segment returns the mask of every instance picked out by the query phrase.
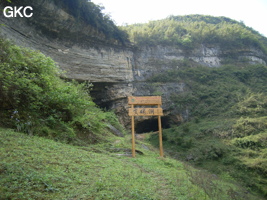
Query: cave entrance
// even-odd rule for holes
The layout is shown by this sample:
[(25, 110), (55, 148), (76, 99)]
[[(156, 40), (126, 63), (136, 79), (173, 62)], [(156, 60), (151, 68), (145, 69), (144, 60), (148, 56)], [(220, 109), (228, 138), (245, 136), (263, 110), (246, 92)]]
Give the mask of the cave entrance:
[[(140, 134), (149, 132), (153, 132), (158, 131), (158, 118), (156, 117), (151, 117), (151, 118), (140, 121), (137, 121), (135, 126), (135, 130), (137, 134)], [(163, 129), (170, 128), (170, 118), (167, 116), (163, 116), (161, 117), (161, 121), (162, 127)]]

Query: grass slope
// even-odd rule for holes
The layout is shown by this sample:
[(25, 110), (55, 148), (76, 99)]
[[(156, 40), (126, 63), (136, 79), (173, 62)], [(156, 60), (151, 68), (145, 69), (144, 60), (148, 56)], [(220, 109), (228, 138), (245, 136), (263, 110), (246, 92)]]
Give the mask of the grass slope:
[[(176, 160), (168, 158), (158, 159), (158, 151), (154, 151), (152, 147), (139, 140), (137, 146), (145, 155), (139, 155), (134, 159), (130, 157), (122, 156), (117, 155), (119, 151), (130, 147), (130, 137), (118, 138), (116, 137), (110, 138), (111, 143), (104, 143), (87, 147), (73, 146), (36, 136), (30, 136), (7, 129), (0, 129), (0, 199), (182, 199), (256, 199), (243, 189), (232, 182), (223, 181), (216, 176), (205, 171), (197, 170)], [(151, 150), (145, 150), (144, 145)]]
[[(245, 118), (237, 119), (233, 118), (229, 119), (217, 118), (203, 119), (196, 123), (192, 121), (179, 126), (164, 130), (163, 134), (165, 150), (169, 152), (171, 156), (177, 159), (186, 161), (191, 164), (206, 169), (211, 173), (214, 173), (221, 177), (229, 179), (236, 180), (241, 184), (247, 187), (248, 191), (256, 191), (266, 196), (267, 186), (266, 176), (267, 172), (266, 152), (267, 138), (266, 126), (267, 118), (265, 117), (259, 117), (257, 118)], [(235, 135), (249, 131), (249, 128), (255, 132), (249, 136), (239, 137), (235, 137)], [(151, 135), (150, 140), (157, 146), (158, 144), (157, 137)], [(257, 125), (257, 129), (252, 127)]]

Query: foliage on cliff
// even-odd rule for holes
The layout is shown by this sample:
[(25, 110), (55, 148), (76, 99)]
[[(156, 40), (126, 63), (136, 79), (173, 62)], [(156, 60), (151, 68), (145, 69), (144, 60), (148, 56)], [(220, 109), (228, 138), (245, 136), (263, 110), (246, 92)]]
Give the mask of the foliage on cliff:
[[(109, 43), (113, 43), (123, 45), (129, 43), (128, 37), (127, 33), (121, 30), (113, 21), (110, 16), (102, 12), (104, 7), (95, 4), (89, 0), (50, 0), (44, 1), (18, 0), (14, 0), (10, 1), (0, 1), (0, 5), (7, 6), (7, 5), (18, 6), (32, 6), (34, 11), (33, 17), (26, 20), (31, 22), (31, 26), (35, 26), (44, 33), (53, 37), (62, 38), (69, 34), (73, 42), (78, 35), (73, 34), (76, 30), (88, 25), (91, 28), (90, 33), (85, 36), (79, 36), (85, 38), (95, 38), (101, 39), (101, 42)], [(67, 21), (62, 24), (62, 27), (54, 23), (58, 18), (62, 17), (57, 10), (59, 10), (62, 9), (72, 16), (76, 21), (76, 26), (74, 30), (70, 31), (70, 26), (66, 25), (69, 22)], [(51, 17), (50, 15), (48, 19), (46, 15), (50, 8), (44, 8), (42, 7), (48, 3), (52, 3), (51, 7), (53, 8), (53, 3), (57, 8)], [(65, 30), (61, 30), (63, 26)], [(61, 20), (64, 21), (65, 19)]]
[[(179, 63), (179, 69), (172, 70), (156, 75), (149, 80), (156, 83), (169, 82), (186, 83), (185, 92), (172, 94), (173, 109), (178, 113), (182, 113), (186, 110), (190, 113), (189, 120), (179, 125), (173, 123), (172, 128), (164, 130), (163, 134), (165, 150), (168, 150), (172, 156), (189, 162), (207, 169), (223, 176), (236, 179), (241, 183), (247, 186), (250, 191), (257, 191), (266, 197), (267, 173), (267, 117), (267, 67), (263, 65), (252, 65), (244, 64), (222, 66), (218, 68), (213, 68), (198, 66), (193, 62), (189, 60)], [(157, 138), (152, 136), (151, 141), (155, 142), (157, 147)]]
[(107, 40), (112, 39), (114, 39), (118, 41), (123, 44), (127, 42), (128, 42), (128, 37), (126, 33), (118, 28), (110, 17), (109, 15), (103, 13), (102, 11), (104, 7), (95, 4), (89, 0), (52, 0), (55, 4), (60, 6), (64, 8), (76, 18), (83, 21), (97, 29), (100, 33), (101, 32), (105, 34)]
[(77, 135), (89, 137), (88, 142), (95, 142), (99, 139), (103, 138), (106, 132), (106, 127), (105, 122), (106, 118), (114, 119), (114, 116), (110, 113), (106, 113), (97, 108), (88, 93), (90, 85), (89, 83), (79, 84), (74, 81), (66, 82), (59, 77), (64, 75), (58, 68), (53, 60), (38, 52), (16, 46), (1, 38), (0, 43), (0, 125), (7, 127), (14, 128), (18, 131), (24, 132), (30, 134), (38, 135), (69, 141), (77, 139)]
[[(183, 93), (177, 94), (173, 94), (171, 98), (174, 103), (174, 109), (183, 110), (188, 109), (193, 117), (198, 118), (218, 116), (225, 115), (229, 116), (240, 115), (249, 115), (256, 114), (267, 115), (267, 89), (266, 85), (267, 81), (267, 67), (263, 65), (241, 65), (243, 66), (227, 65), (216, 68), (212, 68), (200, 66), (194, 67), (188, 67), (195, 64), (189, 60), (179, 63), (180, 69), (171, 70), (155, 75), (149, 79), (149, 81), (156, 82), (184, 82), (186, 85), (186, 89)], [(246, 99), (251, 99), (251, 105), (247, 106), (259, 108), (257, 113), (253, 113), (240, 107), (242, 101), (246, 101)], [(256, 99), (258, 100), (253, 102), (252, 99)]]
[(137, 24), (121, 27), (128, 32), (131, 41), (139, 45), (174, 45), (185, 50), (189, 50), (201, 44), (208, 44), (212, 45), (219, 44), (223, 49), (236, 48), (241, 48), (251, 46), (258, 48), (267, 53), (267, 39), (251, 28), (247, 27), (242, 23), (225, 17), (217, 17), (201, 15), (188, 15), (184, 16), (171, 16), (165, 19), (156, 21), (151, 21), (145, 24)]

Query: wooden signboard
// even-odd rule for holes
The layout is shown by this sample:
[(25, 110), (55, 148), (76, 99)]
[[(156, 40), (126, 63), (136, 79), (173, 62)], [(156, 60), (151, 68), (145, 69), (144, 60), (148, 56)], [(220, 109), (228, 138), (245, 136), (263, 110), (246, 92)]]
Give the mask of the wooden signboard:
[(128, 97), (128, 104), (131, 105), (161, 105), (162, 103), (161, 96), (130, 96), (132, 97)]
[(163, 111), (162, 108), (129, 108), (129, 116), (161, 116), (163, 115)]
[[(134, 116), (158, 116), (159, 137), (160, 151), (160, 156), (163, 157), (163, 153), (162, 136), (161, 117), (163, 115), (163, 111), (161, 107), (162, 103), (161, 96), (135, 96), (131, 96), (129, 97), (128, 98), (128, 104), (132, 107), (130, 108), (129, 109), (129, 116), (131, 116), (132, 132), (132, 156), (135, 157), (135, 139)], [(135, 105), (140, 106), (158, 106), (155, 108), (134, 108)]]

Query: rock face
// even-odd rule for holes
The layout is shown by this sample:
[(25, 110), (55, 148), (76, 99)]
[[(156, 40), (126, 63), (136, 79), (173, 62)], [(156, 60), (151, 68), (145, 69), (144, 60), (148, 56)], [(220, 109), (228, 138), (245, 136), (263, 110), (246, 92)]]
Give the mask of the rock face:
[(155, 74), (172, 69), (178, 69), (182, 61), (186, 60), (190, 60), (195, 62), (195, 63), (209, 67), (219, 67), (228, 55), (237, 54), (235, 60), (245, 60), (251, 63), (258, 63), (266, 65), (267, 60), (267, 56), (260, 51), (254, 48), (248, 49), (241, 49), (237, 52), (226, 52), (221, 50), (219, 46), (209, 47), (202, 45), (195, 49), (189, 53), (177, 48), (173, 47), (165, 46), (143, 47), (133, 55), (136, 57), (134, 58), (135, 62), (133, 66), (134, 68), (134, 80), (139, 81), (144, 81)]
[(135, 76), (135, 80), (141, 81), (145, 80), (154, 74), (157, 73), (157, 74), (166, 70), (179, 68), (179, 61), (183, 61), (185, 59), (192, 60), (200, 64), (205, 65), (211, 67), (216, 67), (220, 66), (220, 57), (219, 59), (220, 52), (220, 48), (208, 48), (203, 45), (198, 49), (196, 49), (189, 54), (184, 52), (183, 50), (172, 47), (155, 46), (153, 47), (144, 47), (139, 51), (135, 53), (135, 63), (134, 67)]
[[(116, 45), (112, 45), (103, 44), (102, 40), (88, 37), (88, 40), (83, 40), (84, 34), (92, 35), (93, 29), (87, 26), (79, 27), (79, 25), (75, 25), (75, 19), (63, 10), (58, 8), (51, 1), (37, 1), (43, 9), (41, 13), (35, 14), (36, 10), (34, 10), (34, 14), (32, 18), (6, 18), (1, 16), (0, 23), (6, 25), (1, 27), (1, 34), (15, 42), (17, 45), (33, 48), (31, 49), (39, 50), (56, 61), (60, 67), (65, 71), (67, 76), (72, 79), (83, 80), (88, 80), (92, 82), (115, 82), (122, 81), (129, 82), (133, 81), (131, 57), (133, 57), (133, 53), (131, 49)], [(58, 32), (54, 34), (53, 31), (58, 26), (65, 34)], [(50, 21), (55, 18), (56, 19), (51, 26)], [(64, 36), (53, 38), (55, 34)], [(45, 11), (46, 17), (42, 16)], [(41, 24), (37, 24), (39, 19)], [(74, 28), (76, 32), (72, 32)], [(55, 17), (53, 13), (57, 14)], [(0, 7), (2, 11), (4, 9)], [(66, 26), (63, 24), (69, 24)]]
[[(224, 52), (217, 46), (210, 47), (203, 45), (189, 53), (175, 47), (163, 46), (152, 46), (141, 47), (137, 49), (130, 46), (123, 45), (106, 43), (104, 36), (99, 33), (91, 27), (79, 21), (61, 8), (56, 6), (53, 1), (45, 0), (35, 1), (34, 14), (33, 18), (10, 18), (0, 17), (0, 24), (5, 24), (5, 26), (1, 26), (1, 34), (5, 37), (10, 39), (16, 44), (38, 50), (51, 57), (56, 61), (60, 68), (66, 71), (67, 78), (83, 81), (87, 80), (93, 83), (94, 88), (91, 94), (95, 99), (96, 103), (103, 107), (114, 110), (119, 115), (122, 122), (128, 127), (129, 124), (127, 96), (134, 95), (161, 95), (163, 98), (163, 107), (165, 116), (164, 120), (167, 126), (169, 120), (178, 122), (188, 118), (188, 112), (176, 113), (172, 108), (172, 103), (170, 100), (170, 94), (183, 92), (185, 87), (185, 83), (152, 83), (146, 81), (152, 76), (171, 69), (177, 69), (182, 61), (187, 60), (191, 60), (199, 64), (211, 67), (219, 67), (223, 61), (225, 56), (231, 54), (231, 52)], [(260, 50), (252, 49), (244, 49), (239, 51), (236, 59), (246, 60), (252, 63), (261, 63), (266, 65), (267, 57)], [(3, 10), (4, 5), (0, 3), (0, 10)], [(28, 1), (24, 0), (25, 6)]]

